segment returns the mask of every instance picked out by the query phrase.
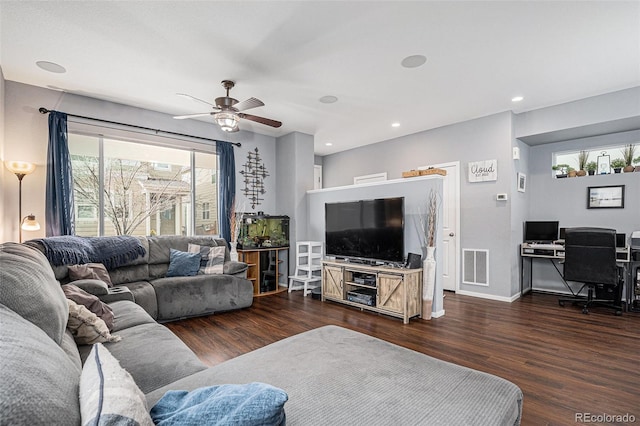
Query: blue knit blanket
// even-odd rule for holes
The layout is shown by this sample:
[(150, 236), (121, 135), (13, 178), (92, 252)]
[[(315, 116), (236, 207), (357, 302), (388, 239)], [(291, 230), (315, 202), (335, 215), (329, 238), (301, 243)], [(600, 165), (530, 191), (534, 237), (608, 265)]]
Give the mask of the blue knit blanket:
[(53, 266), (90, 263), (102, 263), (109, 270), (122, 266), (146, 254), (146, 250), (140, 243), (138, 238), (130, 236), (90, 237), (66, 236), (58, 236), (32, 240), (29, 243), (40, 243), (44, 249), (44, 254)]

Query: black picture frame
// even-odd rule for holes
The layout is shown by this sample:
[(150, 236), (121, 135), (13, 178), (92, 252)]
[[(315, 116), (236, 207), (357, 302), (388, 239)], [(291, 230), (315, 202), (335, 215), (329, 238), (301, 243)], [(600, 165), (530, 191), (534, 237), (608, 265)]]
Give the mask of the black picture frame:
[(625, 189), (625, 185), (610, 185), (608, 186), (591, 186), (587, 188), (587, 208), (590, 209), (613, 208), (624, 208)]

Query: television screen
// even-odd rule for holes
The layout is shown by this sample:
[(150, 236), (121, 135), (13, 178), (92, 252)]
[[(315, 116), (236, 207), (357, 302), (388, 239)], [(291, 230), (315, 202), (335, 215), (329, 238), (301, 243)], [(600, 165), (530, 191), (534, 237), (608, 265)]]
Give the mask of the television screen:
[(404, 258), (404, 197), (390, 198), (325, 204), (325, 212), (326, 224), (325, 229), (326, 253), (331, 256), (397, 262), (402, 262)]
[(559, 227), (559, 221), (527, 221), (525, 224), (525, 234), (524, 238), (525, 242), (551, 242), (558, 239)]

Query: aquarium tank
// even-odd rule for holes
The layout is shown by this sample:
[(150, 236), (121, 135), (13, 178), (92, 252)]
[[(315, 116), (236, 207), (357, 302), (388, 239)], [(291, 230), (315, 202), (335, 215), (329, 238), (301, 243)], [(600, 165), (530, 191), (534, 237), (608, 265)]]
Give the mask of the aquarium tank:
[(289, 216), (274, 216), (262, 214), (244, 213), (242, 216), (237, 245), (238, 249), (252, 249), (282, 247), (289, 247)]

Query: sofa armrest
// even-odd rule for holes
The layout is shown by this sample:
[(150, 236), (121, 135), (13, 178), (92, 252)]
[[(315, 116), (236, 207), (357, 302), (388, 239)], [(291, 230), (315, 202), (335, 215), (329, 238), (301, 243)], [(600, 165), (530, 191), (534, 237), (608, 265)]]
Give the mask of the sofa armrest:
[(103, 281), (96, 279), (82, 279), (78, 280), (67, 283), (72, 284), (89, 293), (95, 296), (101, 297), (100, 296), (108, 294), (109, 290), (108, 285)]
[(102, 295), (98, 297), (102, 302), (109, 303), (117, 301), (128, 300), (133, 302), (135, 301), (134, 296), (130, 289), (124, 286), (118, 286), (109, 288), (108, 294)]
[(248, 266), (246, 263), (237, 261), (225, 261), (223, 268), (223, 273), (228, 275), (239, 276), (244, 277), (248, 268)]

